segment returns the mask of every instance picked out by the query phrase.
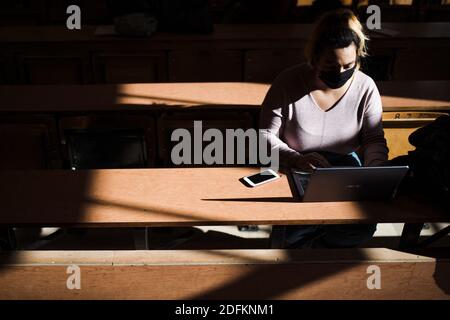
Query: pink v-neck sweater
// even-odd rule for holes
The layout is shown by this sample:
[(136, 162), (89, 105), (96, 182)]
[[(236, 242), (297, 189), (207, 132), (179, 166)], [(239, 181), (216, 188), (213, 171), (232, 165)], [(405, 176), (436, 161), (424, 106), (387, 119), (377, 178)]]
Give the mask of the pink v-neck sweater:
[(380, 94), (373, 80), (361, 71), (355, 71), (351, 84), (341, 99), (329, 110), (323, 111), (317, 104), (307, 88), (305, 77), (308, 65), (302, 64), (290, 68), (282, 72), (275, 80), (263, 101), (260, 120), (260, 127), (271, 148), (279, 149), (280, 164), (290, 166), (303, 154), (313, 151), (327, 151), (342, 154), (348, 154), (358, 150), (358, 154), (363, 155), (363, 166), (375, 166), (380, 165), (387, 160), (388, 150), (382, 126), (382, 106)]

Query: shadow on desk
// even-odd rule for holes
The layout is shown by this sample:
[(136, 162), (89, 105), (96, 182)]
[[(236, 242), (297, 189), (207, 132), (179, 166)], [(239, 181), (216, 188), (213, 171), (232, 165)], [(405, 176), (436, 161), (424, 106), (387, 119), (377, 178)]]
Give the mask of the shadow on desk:
[(436, 282), (436, 283), (446, 295), (450, 297), (450, 274), (449, 276), (450, 267), (449, 263), (444, 263), (441, 259), (437, 259), (436, 266), (436, 268), (433, 276)]
[[(374, 261), (372, 256), (363, 249), (356, 249), (348, 252), (327, 252), (326, 260), (319, 250), (308, 250), (307, 255), (304, 250), (287, 251), (292, 262), (255, 265), (248, 265), (249, 271), (241, 276), (228, 283), (191, 298), (194, 299), (326, 299), (399, 299), (400, 295), (404, 299), (450, 299), (449, 291), (450, 277), (450, 259), (437, 259), (434, 272), (431, 263), (412, 262), (406, 263), (394, 260)], [(369, 274), (368, 267), (375, 264), (380, 267), (382, 278), (382, 286), (380, 290), (369, 290), (367, 286)], [(435, 279), (435, 286), (431, 275)]]
[(434, 247), (430, 248), (424, 249), (411, 250), (411, 253), (422, 255), (436, 259), (436, 266), (434, 272), (433, 277), (438, 287), (450, 298), (450, 262), (449, 264), (450, 256), (450, 250), (446, 247)]
[(207, 201), (222, 201), (241, 202), (297, 202), (294, 198), (290, 197), (259, 197), (251, 198), (253, 197), (248, 197), (246, 198), (220, 198), (202, 199), (200, 200)]

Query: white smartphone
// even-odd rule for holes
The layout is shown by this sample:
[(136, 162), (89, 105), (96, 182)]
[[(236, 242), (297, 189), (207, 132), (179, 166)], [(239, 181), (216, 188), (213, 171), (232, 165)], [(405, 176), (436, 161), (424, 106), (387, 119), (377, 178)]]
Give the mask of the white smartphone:
[(280, 178), (280, 175), (271, 169), (268, 169), (264, 171), (250, 176), (248, 176), (243, 178), (251, 187), (255, 187), (260, 185), (274, 180)]

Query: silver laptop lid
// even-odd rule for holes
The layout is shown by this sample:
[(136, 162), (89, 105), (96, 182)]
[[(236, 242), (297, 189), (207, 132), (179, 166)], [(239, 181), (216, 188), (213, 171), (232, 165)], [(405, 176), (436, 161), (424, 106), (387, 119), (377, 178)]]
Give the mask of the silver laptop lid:
[[(400, 183), (408, 171), (408, 166), (388, 166), (384, 167), (344, 167), (318, 168), (310, 174), (296, 171), (292, 171), (293, 185), (296, 189), (297, 195), (301, 201), (306, 202), (339, 201), (363, 201), (368, 200), (375, 201), (388, 200), (393, 198)], [(306, 188), (303, 186), (308, 179)]]

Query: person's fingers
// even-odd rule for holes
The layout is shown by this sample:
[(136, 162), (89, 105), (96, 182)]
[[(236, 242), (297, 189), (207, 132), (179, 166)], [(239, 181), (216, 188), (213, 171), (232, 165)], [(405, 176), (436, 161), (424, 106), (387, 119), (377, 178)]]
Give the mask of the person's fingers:
[(305, 154), (302, 159), (298, 162), (296, 166), (299, 170), (306, 171), (310, 172), (314, 170), (318, 167), (326, 168), (327, 167), (331, 167), (330, 163), (321, 154), (314, 152), (306, 154)]
[(322, 162), (319, 160), (315, 158), (310, 157), (312, 158), (308, 159), (308, 164), (313, 166), (316, 167), (322, 167)]
[(326, 168), (332, 167), (332, 166), (327, 159), (324, 158), (323, 161), (323, 166)]
[(297, 169), (301, 171), (308, 172), (312, 172), (313, 168), (312, 170), (310, 163), (306, 160), (308, 159), (304, 159), (303, 161), (297, 163), (295, 167)]
[(314, 153), (313, 155), (317, 162), (318, 161), (322, 167), (331, 167), (331, 166), (327, 159), (321, 155), (317, 153)]
[(309, 162), (302, 171), (306, 172), (311, 173), (315, 170), (316, 167), (312, 165)]
[(329, 167), (330, 165), (326, 159), (322, 156), (320, 154), (314, 153), (310, 155), (309, 161), (314, 165), (320, 167)]

